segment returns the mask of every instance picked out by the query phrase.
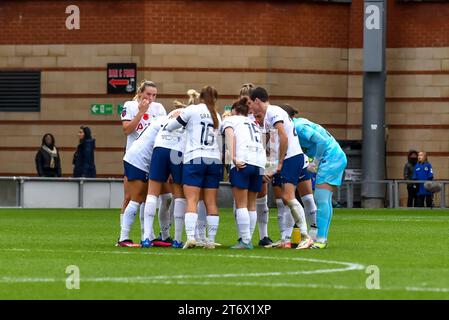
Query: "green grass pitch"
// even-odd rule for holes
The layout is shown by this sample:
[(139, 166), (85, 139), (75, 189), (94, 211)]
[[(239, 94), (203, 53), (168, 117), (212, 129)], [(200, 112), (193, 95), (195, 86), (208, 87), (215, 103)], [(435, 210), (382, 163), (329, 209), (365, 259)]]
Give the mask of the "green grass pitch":
[[(330, 246), (324, 250), (307, 250), (255, 248), (251, 251), (235, 251), (229, 248), (237, 239), (235, 224), (230, 209), (221, 209), (220, 224), (216, 241), (224, 245), (214, 250), (197, 248), (189, 250), (167, 248), (134, 249), (114, 247), (118, 232), (118, 210), (0, 209), (0, 299), (254, 299), (449, 299), (449, 211), (433, 210), (389, 210), (335, 209), (330, 234)], [(80, 268), (80, 289), (66, 289), (66, 268), (72, 264)], [(277, 210), (271, 209), (269, 231), (273, 240), (278, 239)], [(132, 235), (132, 240), (139, 240), (140, 228), (137, 218)], [(368, 289), (367, 284), (375, 287), (377, 279), (381, 289)], [(254, 238), (258, 238), (257, 226)]]

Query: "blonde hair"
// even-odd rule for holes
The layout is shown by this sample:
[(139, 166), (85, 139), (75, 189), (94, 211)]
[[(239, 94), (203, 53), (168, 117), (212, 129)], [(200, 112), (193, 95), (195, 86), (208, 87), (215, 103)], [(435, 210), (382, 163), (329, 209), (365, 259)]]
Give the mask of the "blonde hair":
[(173, 105), (174, 109), (183, 108), (187, 107), (186, 106), (185, 104), (177, 100), (175, 100), (174, 102), (173, 100)]
[(218, 99), (218, 93), (216, 89), (212, 86), (206, 86), (202, 88), (200, 95), (200, 100), (205, 103), (210, 113), (213, 120), (214, 129), (218, 129), (219, 123), (216, 108), (216, 103)]
[(248, 96), (248, 98), (251, 94), (251, 93), (255, 86), (251, 83), (246, 83), (244, 84), (243, 84), (240, 90), (239, 95), (241, 97)]
[(187, 94), (189, 97), (187, 104), (187, 105), (198, 104), (199, 104), (200, 100), (200, 93), (199, 93), (194, 89), (189, 89), (187, 92)]
[(225, 111), (222, 115), (222, 117), (221, 115), (222, 120), (229, 116), (232, 116), (232, 112), (230, 111)]
[(144, 92), (147, 87), (150, 87), (157, 88), (156, 84), (152, 81), (148, 80), (142, 80), (141, 83), (140, 83), (135, 96), (134, 96), (133, 100), (137, 101), (140, 97), (143, 92)]

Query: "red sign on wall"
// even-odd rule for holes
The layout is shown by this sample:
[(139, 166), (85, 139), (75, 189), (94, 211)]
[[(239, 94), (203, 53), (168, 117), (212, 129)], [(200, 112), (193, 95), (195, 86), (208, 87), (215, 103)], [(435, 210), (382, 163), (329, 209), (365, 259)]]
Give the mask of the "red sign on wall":
[(135, 63), (108, 63), (107, 66), (107, 94), (121, 94), (136, 93), (136, 78), (137, 72)]

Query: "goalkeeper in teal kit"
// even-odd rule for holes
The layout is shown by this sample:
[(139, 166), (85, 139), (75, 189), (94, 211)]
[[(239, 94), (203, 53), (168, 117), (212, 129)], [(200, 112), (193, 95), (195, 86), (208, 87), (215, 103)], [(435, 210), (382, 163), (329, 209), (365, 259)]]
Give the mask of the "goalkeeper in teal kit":
[(317, 209), (316, 222), (318, 228), (316, 241), (312, 248), (319, 249), (323, 249), (327, 247), (327, 239), (332, 216), (332, 196), (334, 187), (341, 185), (343, 174), (347, 163), (347, 159), (345, 154), (336, 140), (329, 132), (319, 125), (303, 118), (293, 118), (294, 123), (301, 147), (306, 155), (310, 158), (314, 158), (313, 162), (309, 164), (308, 169), (311, 172), (316, 172), (316, 180), (314, 197), (317, 204)]

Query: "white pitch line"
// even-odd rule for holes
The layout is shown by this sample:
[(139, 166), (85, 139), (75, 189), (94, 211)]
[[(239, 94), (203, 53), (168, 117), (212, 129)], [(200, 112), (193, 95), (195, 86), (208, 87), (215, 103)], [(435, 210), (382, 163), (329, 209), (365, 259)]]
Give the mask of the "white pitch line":
[[(192, 279), (217, 278), (260, 277), (311, 274), (317, 274), (343, 272), (355, 270), (361, 270), (365, 268), (363, 265), (355, 263), (307, 258), (297, 257), (278, 257), (251, 255), (223, 254), (215, 254), (217, 255), (192, 253), (191, 254), (152, 252), (151, 251), (141, 252), (105, 251), (90, 251), (78, 250), (74, 251), (66, 250), (40, 249), (25, 249), (11, 248), (9, 249), (0, 249), (2, 251), (35, 252), (45, 252), (49, 253), (62, 252), (80, 253), (111, 254), (128, 254), (132, 253), (156, 255), (182, 255), (186, 257), (194, 256), (209, 257), (235, 258), (273, 260), (302, 261), (316, 263), (331, 264), (343, 266), (339, 268), (327, 269), (304, 270), (254, 273), (238, 273), (187, 275), (168, 275), (125, 277), (83, 278), (83, 281), (92, 282), (123, 282), (127, 283), (132, 282), (178, 279)], [(53, 282), (58, 280), (52, 278), (23, 278), (1, 277), (0, 282), (15, 282), (14, 278), (19, 282)]]
[[(251, 255), (223, 254), (213, 255), (208, 254), (190, 253), (188, 255), (174, 252), (170, 253), (166, 252), (152, 252), (148, 251), (144, 252), (120, 251), (80, 250), (27, 249), (15, 248), (0, 249), (0, 251), (35, 252), (45, 252), (50, 253), (61, 252), (82, 253), (105, 254), (139, 254), (162, 255), (172, 256), (175, 255), (188, 257), (195, 256), (258, 259), (295, 261), (306, 261), (311, 262), (344, 265), (345, 268), (289, 271), (281, 272), (251, 273), (208, 274), (196, 275), (170, 275), (148, 276), (126, 277), (107, 277), (81, 278), (81, 282), (100, 282), (153, 284), (210, 286), (216, 285), (235, 286), (278, 287), (321, 289), (354, 290), (369, 290), (363, 287), (353, 287), (341, 285), (328, 285), (309, 283), (284, 283), (280, 282), (274, 283), (242, 282), (198, 281), (185, 281), (189, 279), (205, 279), (249, 277), (260, 277), (326, 273), (341, 272), (364, 269), (366, 267), (360, 264), (338, 261), (296, 257), (278, 257)], [(63, 282), (67, 279), (47, 278), (11, 277), (0, 277), (0, 283), (50, 283)], [(449, 293), (449, 288), (439, 288), (408, 286), (410, 287), (382, 287), (379, 291), (396, 291)]]
[(362, 287), (339, 285), (330, 285), (311, 283), (267, 283), (245, 282), (209, 282), (173, 281), (160, 281), (154, 280), (148, 283), (159, 284), (174, 285), (189, 285), (208, 286), (217, 285), (244, 286), (269, 287), (283, 287), (300, 288), (323, 289), (353, 290), (380, 291), (396, 291), (429, 292), (438, 292), (449, 293), (449, 288), (443, 288), (409, 287), (401, 288), (403, 287), (389, 287), (377, 289), (367, 289), (366, 287)]
[(420, 218), (369, 218), (357, 218), (339, 217), (341, 218), (337, 218), (337, 220), (341, 220), (360, 221), (372, 221), (393, 222), (449, 222), (449, 217), (442, 217), (441, 219), (429, 218), (424, 218), (426, 217)]
[[(152, 252), (151, 249), (143, 251), (143, 249), (138, 249), (135, 251), (118, 251), (84, 250), (73, 250), (35, 249), (8, 248), (0, 249), (0, 251), (8, 251), (31, 252), (40, 252), (53, 253), (60, 252), (81, 253), (104, 254), (135, 254), (176, 256), (180, 256), (189, 257), (193, 256), (206, 257), (217, 257), (232, 258), (251, 259), (274, 260), (301, 261), (311, 262), (315, 263), (334, 264), (346, 266), (343, 271), (360, 270), (365, 268), (362, 264), (330, 260), (324, 260), (311, 258), (295, 257), (278, 257), (257, 255), (245, 254), (240, 255), (236, 254), (207, 254), (184, 252), (185, 253), (173, 252)], [(336, 268), (331, 270), (337, 270)]]
[[(127, 278), (81, 278), (81, 282), (98, 282), (93, 280), (100, 280), (104, 282), (134, 283), (139, 284), (153, 284), (172, 285), (205, 286), (235, 286), (240, 287), (245, 286), (260, 287), (277, 288), (281, 287), (292, 288), (327, 289), (338, 290), (348, 290), (379, 291), (395, 291), (418, 292), (449, 293), (449, 288), (414, 287), (383, 287), (377, 290), (371, 290), (364, 287), (337, 285), (330, 285), (311, 283), (268, 283), (246, 282), (230, 282), (204, 281), (200, 282), (196, 281), (146, 279), (142, 276), (141, 279), (128, 278), (127, 281), (123, 281)], [(46, 278), (20, 278), (5, 277), (0, 278), (0, 282), (15, 283), (28, 283), (32, 282), (37, 283), (64, 282), (66, 279)], [(107, 282), (103, 280), (108, 279)]]
[[(375, 218), (345, 217), (335, 217), (334, 215), (334, 220), (353, 221), (372, 221), (393, 222), (440, 222), (438, 223), (444, 222), (448, 222), (449, 224), (449, 217), (441, 217), (441, 219), (431, 218), (422, 217), (422, 218), (418, 217), (414, 218)], [(277, 219), (277, 217), (270, 217), (270, 219)]]

